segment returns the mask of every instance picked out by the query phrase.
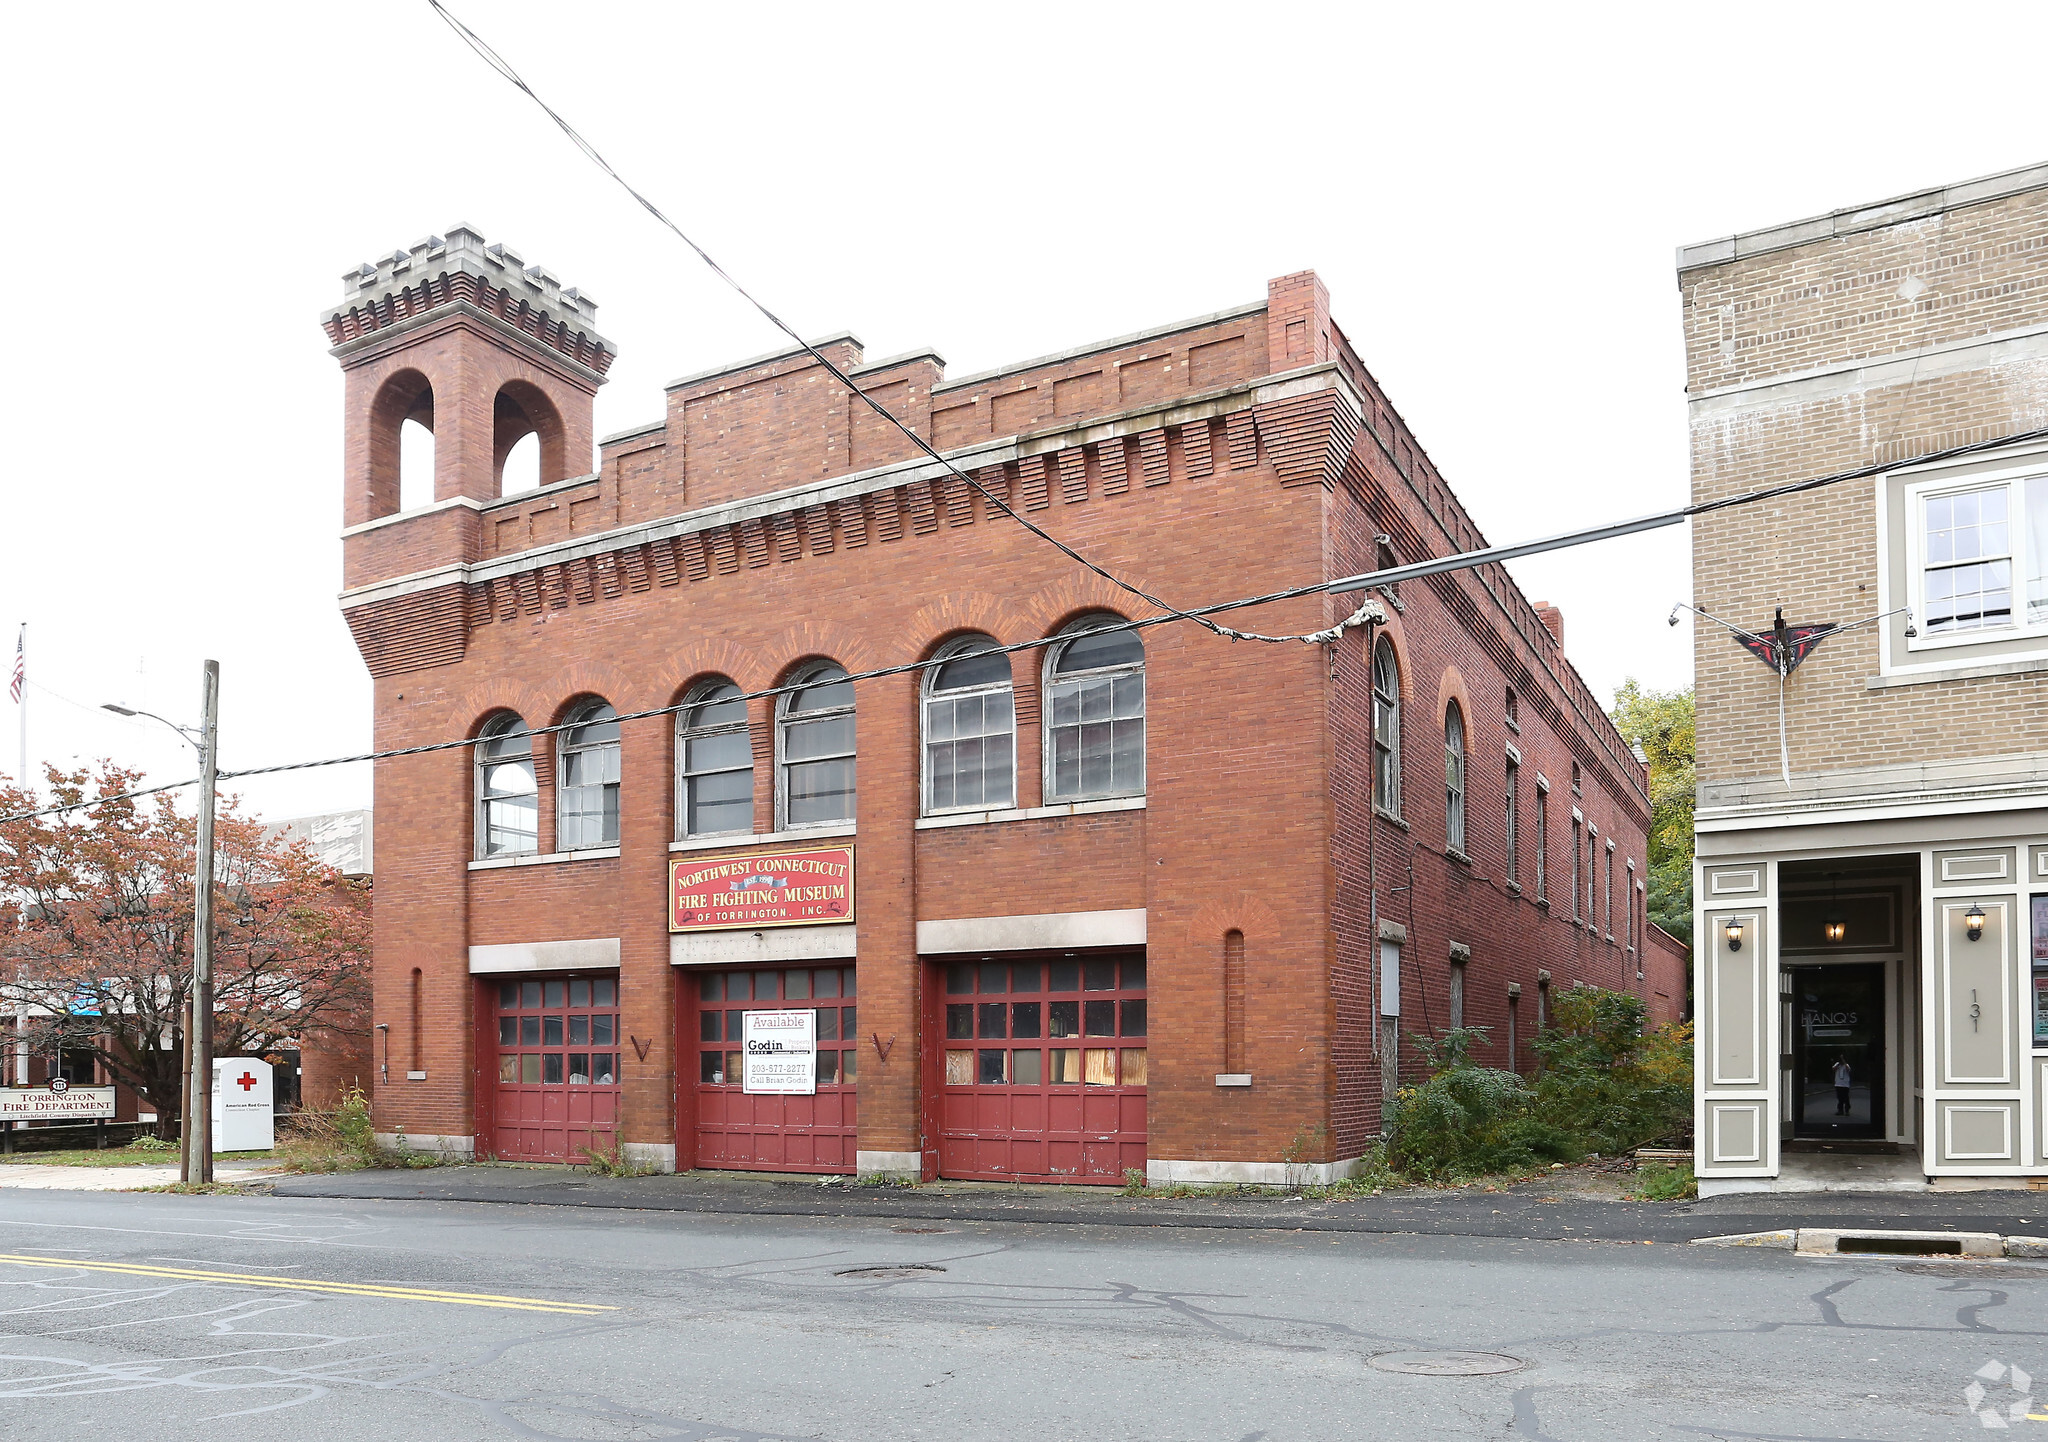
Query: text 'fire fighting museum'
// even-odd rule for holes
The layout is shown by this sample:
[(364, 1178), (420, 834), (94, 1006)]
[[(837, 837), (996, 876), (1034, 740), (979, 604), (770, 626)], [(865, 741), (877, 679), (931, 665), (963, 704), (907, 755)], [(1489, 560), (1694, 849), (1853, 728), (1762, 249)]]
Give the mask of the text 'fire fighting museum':
[[(1683, 1005), (1682, 953), (1644, 923), (1646, 775), (1562, 653), (1562, 621), (1493, 567), (1403, 584), (1381, 597), (1387, 619), (1326, 644), (1230, 642), (1186, 622), (1103, 632), (1156, 611), (1063, 555), (926, 456), (797, 349), (673, 381), (656, 422), (595, 441), (592, 399), (613, 359), (589, 298), (463, 227), (355, 269), (323, 323), (346, 377), (345, 614), (374, 679), (378, 748), (471, 743), (377, 762), (376, 1123), (416, 1145), (545, 1162), (612, 1150), (654, 1166), (1080, 1181), (1259, 1181), (1338, 1176), (1378, 1138), (1384, 1091), (1414, 1060), (1409, 1035), (1460, 1023), (1491, 1027), (1490, 1061), (1527, 1067), (1549, 988), (1581, 980), (1636, 991), (1664, 1018)], [(955, 380), (930, 351), (868, 362), (850, 334), (819, 345), (858, 385), (1019, 513), (1116, 573), (1187, 606), (1477, 547), (1482, 538), (1330, 317), (1327, 291), (1307, 272), (1275, 280), (1257, 303)], [(1274, 634), (1331, 627), (1361, 598), (1310, 596), (1224, 618)], [(412, 422), (433, 432), (433, 498), (400, 508), (401, 432)], [(502, 494), (507, 453), (535, 435), (540, 486)], [(943, 664), (873, 680), (860, 672), (925, 659)]]

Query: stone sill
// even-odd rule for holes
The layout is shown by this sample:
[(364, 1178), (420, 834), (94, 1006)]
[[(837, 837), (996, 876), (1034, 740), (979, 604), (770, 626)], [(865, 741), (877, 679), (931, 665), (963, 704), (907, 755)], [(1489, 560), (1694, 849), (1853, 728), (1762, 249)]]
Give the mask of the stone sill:
[(1144, 810), (1147, 804), (1147, 797), (1137, 796), (1062, 803), (1049, 806), (939, 814), (918, 819), (914, 824), (915, 830), (933, 830), (953, 827)]
[(1869, 677), (1864, 684), (1867, 692), (1901, 687), (2016, 675), (2026, 675), (2048, 672), (2048, 658), (2037, 656), (2001, 662), (1959, 665), (1924, 671), (1900, 672)]
[(543, 865), (620, 857), (620, 846), (613, 846), (547, 854), (530, 853), (473, 860), (468, 863), (468, 869), (473, 871), (537, 865)]
[(849, 837), (856, 835), (856, 825), (851, 823), (836, 823), (817, 827), (790, 829), (768, 833), (736, 833), (712, 837), (693, 838), (671, 842), (668, 848), (670, 852), (684, 852), (758, 846), (792, 846), (807, 840)]

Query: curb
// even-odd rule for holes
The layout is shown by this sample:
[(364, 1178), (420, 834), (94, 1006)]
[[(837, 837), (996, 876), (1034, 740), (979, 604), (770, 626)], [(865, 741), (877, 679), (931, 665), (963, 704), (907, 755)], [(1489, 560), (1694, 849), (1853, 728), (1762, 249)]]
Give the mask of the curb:
[(1843, 1228), (1803, 1228), (1692, 1239), (1691, 1245), (1738, 1247), (1791, 1251), (1805, 1256), (1872, 1255), (2048, 1258), (2048, 1238), (1978, 1232)]

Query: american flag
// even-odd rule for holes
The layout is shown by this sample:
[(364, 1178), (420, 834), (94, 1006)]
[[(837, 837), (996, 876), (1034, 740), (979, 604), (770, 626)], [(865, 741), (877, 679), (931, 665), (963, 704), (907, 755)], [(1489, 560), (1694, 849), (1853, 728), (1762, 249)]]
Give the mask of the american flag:
[(21, 700), (25, 683), (25, 624), (18, 633), (16, 653), (12, 668), (9, 692), (10, 701), (18, 704)]

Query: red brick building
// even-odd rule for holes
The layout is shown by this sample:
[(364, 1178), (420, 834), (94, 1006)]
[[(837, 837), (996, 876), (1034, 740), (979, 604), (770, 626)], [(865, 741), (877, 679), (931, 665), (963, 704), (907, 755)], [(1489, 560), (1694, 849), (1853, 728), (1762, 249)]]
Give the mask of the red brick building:
[[(1645, 773), (1562, 653), (1562, 622), (1494, 566), (1400, 585), (1384, 625), (1326, 644), (1229, 642), (1188, 623), (1080, 636), (1151, 609), (1081, 569), (917, 451), (800, 350), (763, 356), (669, 384), (662, 418), (593, 446), (592, 399), (613, 357), (588, 298), (460, 227), (353, 271), (325, 326), (346, 377), (345, 612), (374, 678), (380, 749), (477, 736), (480, 744), (377, 763), (377, 1013), (393, 1057), (375, 1098), (380, 1129), (463, 1152), (566, 1160), (610, 1143), (661, 1165), (1080, 1180), (1279, 1180), (1290, 1161), (1333, 1177), (1378, 1136), (1383, 1083), (1414, 1060), (1406, 1034), (1464, 1022), (1493, 1028), (1493, 1059), (1527, 1067), (1547, 988), (1581, 981), (1682, 997), (1684, 979), (1644, 977)], [(1120, 576), (1190, 606), (1482, 545), (1480, 534), (1333, 321), (1324, 287), (1311, 272), (1276, 279), (1259, 302), (982, 374), (951, 379), (930, 351), (868, 362), (851, 334), (820, 345), (860, 386), (1019, 511)], [(1308, 633), (1344, 618), (1359, 598), (1308, 597), (1227, 618), (1269, 633)], [(434, 502), (399, 512), (399, 430), (411, 418), (434, 431)], [(543, 485), (501, 496), (505, 455), (537, 433)], [(937, 657), (946, 667), (848, 684), (842, 674)]]

